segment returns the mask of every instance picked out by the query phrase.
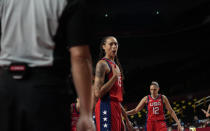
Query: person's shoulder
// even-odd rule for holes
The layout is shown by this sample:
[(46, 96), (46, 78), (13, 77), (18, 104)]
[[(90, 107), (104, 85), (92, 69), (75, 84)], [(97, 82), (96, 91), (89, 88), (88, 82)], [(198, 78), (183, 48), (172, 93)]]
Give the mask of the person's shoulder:
[(144, 96), (142, 99), (142, 102), (143, 100), (146, 104), (147, 102), (148, 96)]
[(109, 70), (108, 67), (108, 66), (105, 60), (99, 60), (96, 65), (96, 71), (99, 70), (97, 71), (102, 70), (103, 70), (107, 72)]
[(102, 59), (98, 61), (97, 64), (99, 66), (106, 66), (107, 64), (108, 63), (104, 60)]
[(106, 63), (106, 61), (102, 59), (101, 59), (97, 62), (100, 63)]
[(142, 98), (143, 99), (147, 99), (148, 97), (148, 95), (147, 95)]
[(164, 99), (166, 99), (168, 98), (164, 95), (162, 95), (160, 96)]
[(168, 99), (165, 95), (161, 95), (163, 103), (169, 103)]

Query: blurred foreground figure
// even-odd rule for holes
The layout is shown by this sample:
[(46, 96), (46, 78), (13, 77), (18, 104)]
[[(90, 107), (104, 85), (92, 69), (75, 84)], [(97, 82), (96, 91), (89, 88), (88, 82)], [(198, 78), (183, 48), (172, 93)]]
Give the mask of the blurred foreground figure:
[(88, 33), (86, 29), (87, 25), (86, 5), (85, 1), (79, 0), (0, 0), (1, 39), (0, 46), (0, 131), (70, 131), (70, 101), (68, 98), (67, 87), (66, 83), (69, 73), (72, 73), (74, 82), (78, 96), (80, 99), (80, 119), (78, 123), (78, 131), (90, 130), (94, 130), (94, 126), (92, 123), (92, 106), (88, 103), (92, 103), (91, 91), (92, 71), (92, 66), (91, 55), (89, 51), (89, 46), (87, 41)]

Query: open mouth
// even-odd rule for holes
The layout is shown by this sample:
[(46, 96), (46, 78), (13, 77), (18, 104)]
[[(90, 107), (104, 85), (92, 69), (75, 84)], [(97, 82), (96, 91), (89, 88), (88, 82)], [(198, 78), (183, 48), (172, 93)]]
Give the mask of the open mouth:
[(115, 50), (111, 52), (113, 52), (115, 55), (116, 51)]

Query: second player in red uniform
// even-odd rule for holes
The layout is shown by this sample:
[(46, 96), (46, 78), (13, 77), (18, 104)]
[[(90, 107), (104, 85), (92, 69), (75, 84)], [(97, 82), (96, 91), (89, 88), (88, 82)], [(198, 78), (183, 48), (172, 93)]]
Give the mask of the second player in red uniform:
[(79, 106), (80, 108), (79, 102), (79, 98), (77, 98), (75, 103), (72, 103), (71, 106), (71, 131), (76, 131), (77, 123), (79, 119), (80, 114), (79, 111)]
[(128, 115), (133, 115), (140, 111), (146, 104), (147, 111), (146, 124), (145, 130), (148, 131), (167, 131), (167, 126), (165, 120), (164, 109), (164, 105), (172, 117), (176, 122), (178, 126), (178, 130), (181, 131), (181, 126), (179, 121), (167, 98), (165, 95), (158, 94), (159, 89), (159, 85), (157, 82), (153, 81), (150, 86), (150, 91), (151, 95), (145, 96), (140, 102), (135, 109), (128, 111), (127, 112)]

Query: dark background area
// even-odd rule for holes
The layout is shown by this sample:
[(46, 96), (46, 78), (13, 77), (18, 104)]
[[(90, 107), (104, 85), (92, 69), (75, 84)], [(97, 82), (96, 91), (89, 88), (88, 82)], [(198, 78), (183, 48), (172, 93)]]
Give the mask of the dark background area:
[[(125, 89), (123, 105), (126, 109), (133, 109), (143, 97), (149, 94), (149, 86), (152, 81), (157, 81), (160, 86), (160, 93), (167, 96), (178, 117), (184, 122), (186, 127), (203, 123), (195, 119), (195, 115), (200, 119), (205, 119), (204, 115), (201, 111), (201, 109), (207, 109), (210, 101), (210, 53), (210, 0), (125, 0), (93, 0), (88, 1), (90, 5), (88, 10), (90, 14), (89, 16), (91, 20), (89, 26), (92, 37), (90, 37), (91, 45), (91, 50), (93, 61), (93, 68), (95, 71), (95, 66), (98, 60), (99, 48), (100, 42), (103, 37), (112, 35), (116, 37), (120, 45), (119, 44), (118, 56), (124, 71), (125, 80), (124, 81), (124, 91)], [(144, 125), (146, 118), (146, 109), (144, 109), (132, 117), (129, 117), (134, 125)], [(71, 103), (75, 100), (76, 95), (75, 88), (69, 89)], [(173, 126), (174, 123), (167, 113), (166, 118), (168, 126)], [(73, 88), (72, 78), (70, 74), (69, 84)]]
[(101, 38), (108, 35), (113, 35), (118, 39), (119, 45), (118, 56), (123, 67), (125, 76), (124, 85), (125, 91), (124, 98), (124, 102), (138, 102), (141, 98), (149, 93), (149, 86), (152, 80), (158, 81), (160, 85), (160, 93), (165, 94), (170, 99), (176, 98), (191, 97), (195, 95), (199, 97), (210, 95), (209, 81), (210, 67), (209, 42), (210, 44), (210, 0), (178, 0), (174, 1), (162, 0), (107, 0), (105, 1), (94, 1), (90, 10), (93, 27), (91, 27), (94, 34), (91, 50), (94, 64), (94, 67), (98, 59), (99, 47)]

